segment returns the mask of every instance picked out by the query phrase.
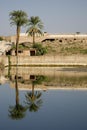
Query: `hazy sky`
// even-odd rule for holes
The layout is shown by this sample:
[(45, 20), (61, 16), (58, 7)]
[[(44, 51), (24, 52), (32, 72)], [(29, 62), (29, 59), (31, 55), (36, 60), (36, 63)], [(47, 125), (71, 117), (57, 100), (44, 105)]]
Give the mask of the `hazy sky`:
[[(44, 31), (45, 31), (49, 33), (60, 33), (58, 34), (65, 33), (74, 33), (76, 32), (87, 33), (87, 0), (0, 0), (0, 35), (10, 35), (15, 34), (15, 29), (17, 29), (13, 26), (10, 26), (9, 15), (10, 12), (14, 10), (21, 10), (25, 11), (28, 15), (29, 17), (32, 16), (39, 16), (43, 22), (44, 24)], [(21, 29), (21, 32), (23, 32), (27, 29), (22, 28), (24, 29)]]

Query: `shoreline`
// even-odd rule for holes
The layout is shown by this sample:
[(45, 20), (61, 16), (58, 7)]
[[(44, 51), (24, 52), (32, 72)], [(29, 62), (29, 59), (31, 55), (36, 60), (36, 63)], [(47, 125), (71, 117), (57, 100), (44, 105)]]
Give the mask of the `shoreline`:
[(16, 56), (11, 56), (10, 58), (6, 57), (0, 57), (0, 61), (3, 62), (3, 63), (5, 67), (10, 66), (14, 66), (19, 65), (17, 66), (22, 66), (26, 67), (24, 66), (41, 67), (39, 66), (44, 67), (55, 67), (70, 66), (87, 66), (87, 58), (86, 54), (85, 56), (75, 56), (77, 55), (69, 56), (50, 56), (44, 55), (46, 56), (20, 56), (19, 55), (18, 60), (17, 60)]
[[(69, 88), (62, 87), (64, 88), (59, 87), (58, 88), (54, 88), (44, 89), (36, 88), (33, 90), (38, 91), (36, 90), (41, 91), (52, 91), (59, 90), (64, 91), (62, 90), (67, 91), (87, 91), (87, 88), (71, 88), (67, 87)], [(19, 88), (19, 90), (23, 91), (24, 90), (31, 90), (33, 89), (23, 88)]]

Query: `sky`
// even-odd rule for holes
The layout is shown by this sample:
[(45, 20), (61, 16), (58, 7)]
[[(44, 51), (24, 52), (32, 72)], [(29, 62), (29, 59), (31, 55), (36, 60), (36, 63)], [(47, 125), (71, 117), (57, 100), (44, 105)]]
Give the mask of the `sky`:
[[(87, 0), (0, 0), (0, 36), (4, 35), (5, 36), (14, 35), (16, 32), (16, 26), (11, 26), (10, 24), (9, 13), (13, 11), (14, 10), (22, 10), (26, 12), (29, 18), (32, 16), (39, 16), (42, 21), (44, 25), (44, 27), (43, 31), (46, 32), (53, 34), (69, 34), (78, 32), (83, 33), (87, 33)], [(26, 32), (26, 29), (28, 28), (22, 27), (21, 30), (22, 33)]]

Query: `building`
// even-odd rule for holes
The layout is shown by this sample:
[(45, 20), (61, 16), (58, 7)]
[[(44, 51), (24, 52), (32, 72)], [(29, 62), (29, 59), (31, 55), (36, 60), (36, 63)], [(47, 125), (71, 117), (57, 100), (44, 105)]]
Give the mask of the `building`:
[[(21, 56), (35, 56), (36, 54), (36, 50), (32, 48), (28, 49), (19, 49), (18, 51), (18, 55)], [(16, 54), (16, 50), (14, 49), (9, 50), (7, 53), (6, 51), (6, 55), (10, 55), (15, 56)]]

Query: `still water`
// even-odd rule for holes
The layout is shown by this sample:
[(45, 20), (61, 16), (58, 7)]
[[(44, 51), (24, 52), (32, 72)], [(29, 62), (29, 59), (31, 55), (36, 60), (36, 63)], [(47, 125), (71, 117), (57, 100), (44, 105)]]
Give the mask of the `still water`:
[(34, 67), (26, 68), (19, 67), (21, 68), (11, 68), (9, 73), (9, 68), (6, 68), (4, 73), (1, 76), (3, 80), (1, 80), (0, 91), (0, 130), (20, 130), (18, 129), (25, 130), (30, 130), (28, 129), (35, 130), (83, 130), (87, 130), (87, 69), (85, 68), (32, 68)]

